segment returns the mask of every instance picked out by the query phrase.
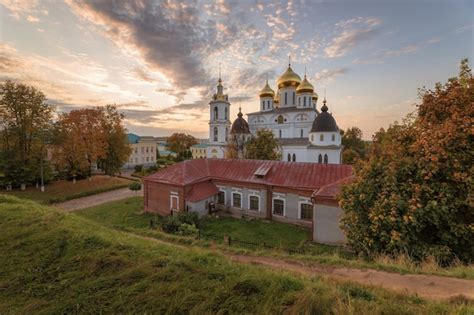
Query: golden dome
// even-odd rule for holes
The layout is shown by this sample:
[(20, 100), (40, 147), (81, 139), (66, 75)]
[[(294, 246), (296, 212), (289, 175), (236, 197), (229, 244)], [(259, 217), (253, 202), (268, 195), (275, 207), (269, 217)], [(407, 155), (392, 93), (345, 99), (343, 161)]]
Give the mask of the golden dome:
[(318, 95), (315, 91), (312, 96), (312, 100), (315, 101), (319, 100), (318, 99)]
[(266, 97), (270, 97), (274, 98), (275, 94), (275, 93), (270, 87), (268, 84), (268, 82), (267, 80), (265, 87), (261, 90), (259, 94), (260, 98)]
[(296, 86), (300, 84), (301, 80), (300, 76), (293, 71), (290, 65), (289, 65), (286, 71), (279, 78), (277, 82), (278, 88), (281, 88), (285, 86), (289, 86), (291, 85)]
[(306, 75), (305, 76), (303, 80), (299, 86), (297, 87), (296, 92), (297, 93), (312, 93), (314, 92), (314, 88), (312, 84), (308, 81)]

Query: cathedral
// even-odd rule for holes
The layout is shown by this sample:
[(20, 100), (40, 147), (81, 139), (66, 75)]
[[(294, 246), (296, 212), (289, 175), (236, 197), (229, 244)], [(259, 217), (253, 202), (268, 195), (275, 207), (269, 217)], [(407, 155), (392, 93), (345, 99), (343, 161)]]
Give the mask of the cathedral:
[(223, 94), (223, 87), (221, 77), (218, 81), (217, 90), (210, 102), (209, 141), (207, 148), (207, 158), (225, 158), (229, 143), (235, 144), (238, 154), (235, 158), (243, 158), (244, 143), (259, 129), (268, 129), (272, 131), (280, 146), (281, 159), (285, 161), (333, 164), (341, 164), (341, 153), (342, 149), (340, 132), (333, 115), (328, 110), (325, 98), (319, 112), (317, 108), (318, 96), (305, 74), (303, 81), (288, 63), (288, 68), (278, 79), (276, 83), (276, 92), (270, 87), (268, 80), (259, 94), (260, 102), (258, 111), (247, 114), (247, 122), (239, 109), (238, 118), (231, 124), (229, 116), (231, 106), (227, 94)]

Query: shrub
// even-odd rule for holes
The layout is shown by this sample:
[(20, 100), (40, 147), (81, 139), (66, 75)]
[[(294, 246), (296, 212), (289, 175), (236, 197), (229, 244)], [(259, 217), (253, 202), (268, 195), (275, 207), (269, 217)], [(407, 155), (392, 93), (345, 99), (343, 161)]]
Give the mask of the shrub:
[(162, 222), (161, 225), (162, 230), (167, 233), (176, 233), (182, 223), (179, 219), (178, 216), (167, 216), (169, 217), (165, 217)]
[(198, 214), (195, 212), (179, 212), (177, 216), (179, 220), (181, 223), (185, 223), (191, 225), (199, 226), (200, 221), (199, 218)]
[(138, 172), (142, 172), (143, 168), (143, 165), (136, 165), (134, 168), (136, 173), (137, 172), (138, 174)]
[(129, 185), (129, 189), (136, 192), (137, 191), (141, 190), (141, 185), (142, 187), (141, 183), (137, 182), (134, 182)]
[(157, 171), (159, 170), (157, 169), (159, 169), (157, 165), (153, 165), (151, 166), (147, 169), (147, 173), (153, 173)]
[[(178, 233), (179, 235), (179, 230), (182, 225), (187, 225), (182, 227), (184, 233), (193, 229), (187, 226), (192, 226), (196, 231), (195, 233), (199, 232), (197, 228), (199, 225), (199, 218), (196, 212), (180, 212), (175, 215), (166, 217), (165, 217), (161, 224), (162, 230), (168, 233)], [(185, 233), (181, 235), (186, 235)]]
[(185, 236), (194, 236), (198, 235), (199, 231), (195, 225), (193, 224), (182, 223), (178, 228), (177, 234)]

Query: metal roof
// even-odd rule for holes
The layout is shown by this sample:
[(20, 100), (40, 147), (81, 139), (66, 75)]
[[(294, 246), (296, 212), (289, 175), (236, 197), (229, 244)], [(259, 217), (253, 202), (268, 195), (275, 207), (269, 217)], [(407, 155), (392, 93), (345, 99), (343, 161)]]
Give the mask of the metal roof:
[(206, 199), (207, 198), (216, 195), (219, 191), (219, 190), (212, 182), (208, 181), (205, 181), (192, 185), (190, 190), (187, 193), (185, 197), (186, 200), (191, 202), (195, 202)]

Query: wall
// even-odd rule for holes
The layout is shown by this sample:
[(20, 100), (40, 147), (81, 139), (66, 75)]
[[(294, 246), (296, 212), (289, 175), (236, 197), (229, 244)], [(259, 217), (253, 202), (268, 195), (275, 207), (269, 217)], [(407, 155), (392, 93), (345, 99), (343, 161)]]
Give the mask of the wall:
[(141, 139), (138, 143), (130, 144), (132, 151), (129, 157), (128, 161), (124, 167), (131, 168), (137, 165), (142, 165), (147, 166), (156, 164), (156, 153), (157, 147), (156, 143), (152, 140), (148, 141), (149, 140), (142, 141)]
[(171, 194), (178, 196), (178, 210), (182, 210), (185, 209), (184, 204), (184, 191), (183, 187), (163, 184), (154, 182), (144, 181), (144, 194), (145, 192), (144, 204), (145, 212), (149, 212), (158, 213), (161, 215), (167, 215), (171, 214)]
[(345, 243), (345, 236), (343, 232), (339, 226), (340, 219), (343, 213), (343, 211), (340, 207), (333, 205), (322, 204), (317, 201), (314, 206), (313, 219), (313, 241), (320, 243), (338, 245)]
[(200, 201), (194, 202), (186, 202), (186, 210), (190, 212), (197, 212), (199, 216), (200, 218), (209, 214), (208, 207), (208, 206), (210, 202), (214, 202), (214, 197), (210, 197), (208, 198)]

